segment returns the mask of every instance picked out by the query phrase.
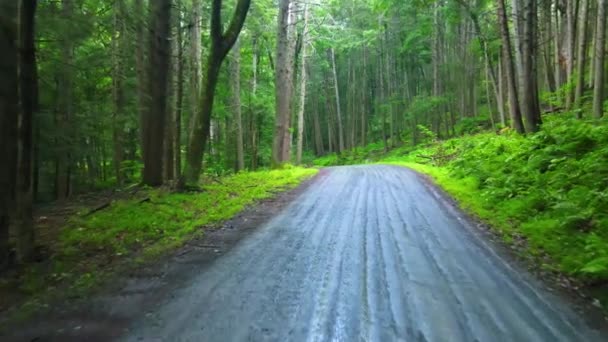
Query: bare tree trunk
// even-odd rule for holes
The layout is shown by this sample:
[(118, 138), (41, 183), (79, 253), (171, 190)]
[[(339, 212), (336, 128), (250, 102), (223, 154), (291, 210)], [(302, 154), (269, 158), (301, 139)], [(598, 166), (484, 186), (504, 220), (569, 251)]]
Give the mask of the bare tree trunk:
[(318, 109), (319, 105), (317, 99), (312, 99), (314, 106), (312, 113), (313, 117), (314, 132), (315, 146), (316, 154), (319, 156), (324, 154), (324, 148), (321, 127), (319, 118)]
[(144, 167), (142, 173), (144, 185), (157, 186), (163, 184), (163, 151), (165, 131), (165, 123), (167, 107), (167, 90), (170, 56), (170, 26), (171, 0), (159, 0), (151, 3), (151, 20), (149, 36), (149, 57), (147, 74), (149, 105), (146, 109), (144, 119), (142, 123), (142, 150)]
[(336, 68), (335, 57), (335, 52), (333, 48), (330, 48), (328, 52), (332, 68), (332, 72), (334, 85), (336, 105), (336, 109), (338, 132), (338, 153), (344, 151), (344, 137), (342, 121), (342, 116), (340, 104), (339, 87)]
[(275, 128), (272, 155), (272, 160), (273, 166), (278, 167), (287, 162), (290, 156), (290, 142), (291, 100), (293, 92), (293, 58), (294, 54), (293, 25), (290, 21), (290, 12), (292, 9), (292, 0), (280, 0), (278, 22), (275, 82), (276, 100), (276, 111)]
[[(581, 105), (584, 87), (585, 84), (584, 79), (586, 60), (586, 50), (587, 46), (586, 42), (587, 32), (588, 0), (581, 0), (580, 7), (579, 29), (577, 55), (576, 88), (574, 102), (577, 107)], [(577, 117), (582, 118), (582, 111), (577, 111)]]
[(497, 2), (498, 18), (501, 31), (503, 54), (503, 59), (505, 66), (505, 71), (507, 78), (509, 105), (511, 120), (511, 124), (518, 133), (525, 133), (518, 101), (518, 96), (515, 77), (515, 72), (511, 52), (512, 52), (507, 18), (506, 16), (504, 0), (498, 0)]
[(566, 17), (567, 25), (566, 29), (567, 39), (567, 49), (565, 53), (566, 59), (566, 74), (568, 86), (566, 94), (566, 108), (569, 109), (572, 107), (573, 97), (573, 92), (572, 88), (574, 76), (574, 59), (575, 51), (576, 23), (576, 17), (578, 0), (566, 0)]
[[(71, 68), (73, 63), (73, 44), (69, 37), (64, 37), (61, 46), (61, 57), (63, 64), (61, 68), (58, 83), (58, 102), (57, 125), (63, 137), (72, 137), (71, 123), (73, 106), (72, 107), (73, 87), (72, 72)], [(61, 151), (56, 160), (56, 197), (60, 200), (67, 198), (70, 194), (70, 167), (71, 159), (69, 150), (70, 144), (65, 138), (60, 140), (58, 145), (61, 147)], [(70, 22), (73, 12), (73, 0), (62, 0), (62, 5), (61, 16), (66, 22)]]
[(17, 259), (21, 262), (29, 261), (32, 257), (34, 249), (33, 202), (33, 117), (38, 105), (38, 80), (35, 47), (35, 22), (36, 0), (21, 0), (19, 13), (20, 28), (19, 36), (20, 54), (19, 77), (20, 89), (19, 96), (21, 108), (21, 115), (19, 131), (18, 164), (16, 202)]
[(113, 13), (112, 51), (112, 80), (113, 116), (112, 120), (113, 128), (113, 159), (114, 169), (117, 185), (121, 186), (124, 182), (122, 167), (122, 163), (124, 159), (123, 124), (123, 119), (124, 95), (122, 83), (123, 74), (122, 65), (120, 54), (124, 47), (123, 43), (125, 35), (124, 12), (124, 2), (121, 0), (116, 0), (114, 4)]
[(16, 1), (6, 0), (0, 2), (0, 52), (0, 80), (0, 114), (0, 155), (3, 161), (3, 165), (0, 169), (0, 270), (4, 269), (9, 261), (9, 236), (10, 214), (12, 207), (17, 162), (18, 120), (18, 60), (17, 29), (18, 7)]
[(594, 61), (595, 69), (594, 82), (593, 105), (593, 112), (595, 117), (599, 118), (603, 116), (604, 90), (604, 69), (606, 26), (606, 0), (598, 0), (595, 47), (595, 63)]
[(176, 84), (177, 91), (176, 89), (175, 105), (173, 119), (174, 122), (173, 127), (174, 132), (173, 136), (174, 174), (175, 179), (179, 179), (181, 176), (181, 125), (182, 117), (184, 77), (184, 58), (183, 37), (182, 16), (181, 12), (182, 4), (182, 0), (177, 0), (177, 6), (178, 10), (177, 15), (177, 60), (175, 64)]
[(213, 107), (215, 93), (215, 89), (218, 79), (221, 65), (227, 54), (237, 40), (249, 9), (250, 4), (250, 0), (239, 0), (235, 9), (234, 15), (225, 32), (223, 32), (223, 27), (221, 17), (221, 0), (213, 0), (211, 12), (211, 26), (210, 30), (211, 42), (210, 54), (207, 61), (206, 69), (206, 73), (200, 107), (199, 111), (193, 113), (194, 117), (191, 123), (190, 135), (188, 141), (186, 161), (186, 167), (182, 178), (180, 182), (182, 186), (186, 183), (197, 184), (199, 179), (202, 167), (203, 152), (209, 138), (211, 125), (211, 118)]
[(201, 0), (192, 0), (192, 16), (190, 26), (191, 29), (190, 34), (191, 39), (190, 42), (190, 90), (189, 95), (191, 116), (190, 120), (190, 128), (194, 127), (193, 121), (194, 121), (196, 117), (195, 113), (199, 111), (199, 107), (201, 92), (202, 70), (201, 72), (202, 54), (201, 40), (202, 30), (202, 17), (201, 13), (202, 9)]
[[(259, 133), (259, 129), (257, 124), (258, 120), (257, 110), (254, 104), (250, 104), (251, 112), (251, 121), (252, 125), (251, 136), (251, 153), (252, 169), (256, 171), (258, 164), (258, 155)], [(251, 97), (255, 98), (257, 91), (257, 86), (258, 81), (257, 77), (258, 73), (258, 39), (255, 35), (252, 40), (252, 84)]]
[(537, 16), (536, 5), (536, 0), (524, 0), (523, 17), (523, 38), (521, 41), (521, 94), (522, 100), (521, 105), (525, 120), (527, 132), (536, 132), (540, 128), (541, 120), (538, 96), (536, 62), (535, 64), (536, 49), (537, 25), (536, 20)]
[(298, 129), (296, 153), (296, 164), (301, 164), (302, 159), (304, 124), (304, 115), (306, 96), (307, 74), (307, 69), (306, 64), (307, 60), (308, 34), (308, 27), (309, 11), (308, 4), (304, 4), (304, 25), (302, 35), (302, 41), (301, 62), (300, 97), (298, 115)]
[(238, 38), (232, 49), (232, 59), (230, 65), (232, 96), (232, 104), (234, 116), (234, 123), (236, 130), (236, 171), (244, 170), (245, 166), (244, 159), (243, 132), (240, 90), (240, 43)]
[[(147, 100), (146, 65), (146, 37), (145, 28), (148, 26), (146, 14), (148, 13), (144, 0), (134, 0), (135, 11), (138, 11), (135, 29), (136, 31), (136, 43), (135, 60), (137, 79), (137, 106), (140, 122), (143, 122), (148, 104)], [(141, 127), (139, 130), (140, 139), (140, 143), (143, 143), (143, 130)]]

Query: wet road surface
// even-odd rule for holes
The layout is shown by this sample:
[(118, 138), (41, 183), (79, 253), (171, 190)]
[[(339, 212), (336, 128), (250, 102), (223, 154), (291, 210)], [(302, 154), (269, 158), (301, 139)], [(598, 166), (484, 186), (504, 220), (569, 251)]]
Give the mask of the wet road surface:
[(277, 217), (259, 229), (194, 277), (191, 282), (132, 325), (124, 341), (499, 341), (589, 341), (602, 340), (565, 303), (510, 266), (487, 246), (460, 217), (457, 211), (443, 200), (412, 171), (393, 166), (354, 166), (331, 168)]

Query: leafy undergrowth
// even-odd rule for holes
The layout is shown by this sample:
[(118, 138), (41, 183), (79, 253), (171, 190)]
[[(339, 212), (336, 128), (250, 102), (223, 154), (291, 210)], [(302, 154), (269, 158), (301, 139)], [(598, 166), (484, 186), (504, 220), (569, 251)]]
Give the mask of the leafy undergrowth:
[(405, 147), (377, 160), (382, 163), (396, 164), (408, 167), (429, 175), (467, 211), (482, 219), (508, 243), (524, 243), (523, 253), (544, 270), (567, 275), (590, 287), (606, 289), (608, 281), (608, 120), (583, 121), (555, 115), (547, 118), (540, 132), (525, 137), (506, 131), (499, 133), (483, 133), (430, 144), (403, 155), (409, 148)]
[(57, 244), (58, 248), (48, 261), (28, 266), (17, 280), (0, 283), (0, 293), (6, 294), (11, 288), (21, 296), (30, 297), (22, 311), (28, 311), (27, 306), (36, 307), (44, 301), (40, 295), (59, 295), (80, 296), (106, 276), (112, 274), (116, 265), (126, 265), (149, 260), (183, 244), (189, 239), (204, 233), (203, 227), (225, 221), (256, 201), (270, 197), (277, 192), (292, 188), (316, 173), (315, 169), (288, 167), (281, 170), (245, 172), (216, 179), (206, 179), (201, 192), (180, 193), (150, 189), (141, 191), (137, 198), (112, 202), (109, 207), (88, 215), (89, 209), (73, 216), (59, 234)]

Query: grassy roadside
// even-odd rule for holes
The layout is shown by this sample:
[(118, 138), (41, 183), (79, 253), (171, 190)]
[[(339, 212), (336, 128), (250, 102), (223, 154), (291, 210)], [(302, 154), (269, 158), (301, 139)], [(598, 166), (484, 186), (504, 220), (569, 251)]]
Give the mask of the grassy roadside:
[(204, 234), (204, 228), (225, 221), (255, 202), (272, 196), (278, 192), (290, 189), (316, 174), (317, 170), (293, 167), (280, 170), (245, 172), (216, 179), (205, 179), (202, 192), (178, 193), (157, 189), (142, 189), (133, 198), (115, 201), (108, 207), (89, 215), (90, 207), (70, 218), (54, 243), (57, 247), (48, 260), (29, 265), (19, 272), (17, 277), (0, 279), (0, 295), (5, 296), (19, 296), (21, 305), (13, 307), (11, 316), (23, 317), (45, 305), (53, 298), (74, 297), (84, 296), (95, 286), (122, 269), (136, 266), (140, 262), (150, 261), (163, 254), (184, 244), (187, 240)]
[(564, 275), (576, 282), (572, 287), (581, 286), (601, 301), (604, 308), (608, 307), (608, 123), (604, 120), (576, 120), (564, 115), (547, 118), (540, 132), (524, 137), (507, 131), (500, 133), (483, 133), (442, 141), (430, 142), (422, 147), (405, 146), (378, 157), (378, 146), (349, 153), (340, 157), (328, 156), (316, 163), (341, 163), (340, 159), (346, 164), (372, 162), (405, 166), (428, 175), (458, 202), (465, 211), (479, 218), (495, 231), (508, 244), (517, 244), (519, 252), (541, 271)]

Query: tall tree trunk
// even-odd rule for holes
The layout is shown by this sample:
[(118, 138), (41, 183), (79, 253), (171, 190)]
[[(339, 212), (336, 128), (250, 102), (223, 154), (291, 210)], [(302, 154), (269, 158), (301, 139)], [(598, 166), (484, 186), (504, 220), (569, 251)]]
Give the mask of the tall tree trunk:
[(112, 120), (113, 148), (113, 163), (116, 180), (119, 186), (124, 183), (124, 179), (122, 169), (122, 163), (124, 159), (123, 122), (124, 93), (122, 83), (123, 73), (121, 55), (124, 46), (123, 42), (126, 35), (124, 22), (124, 4), (123, 0), (116, 0), (114, 4), (113, 13), (112, 52), (112, 90), (113, 116)]
[(338, 132), (338, 152), (341, 153), (344, 149), (344, 138), (342, 122), (342, 116), (340, 104), (339, 87), (336, 68), (335, 57), (335, 52), (333, 48), (328, 49), (328, 55), (329, 55), (332, 68), (333, 81), (334, 85), (336, 105), (336, 109)]
[(306, 98), (307, 69), (306, 64), (308, 41), (308, 25), (309, 11), (308, 4), (304, 4), (304, 25), (302, 35), (302, 46), (300, 68), (301, 68), (300, 89), (300, 97), (298, 113), (298, 128), (296, 154), (296, 164), (300, 164), (302, 160), (304, 125), (304, 114)]
[(240, 88), (240, 43), (238, 38), (232, 49), (233, 57), (230, 64), (232, 92), (232, 104), (234, 116), (234, 123), (236, 130), (236, 167), (237, 171), (244, 170), (245, 166), (244, 157), (243, 134), (242, 115), (241, 107)]
[[(259, 137), (258, 118), (257, 109), (254, 104), (250, 104), (252, 129), (251, 132), (251, 162), (252, 170), (256, 170), (258, 165), (258, 151)], [(258, 56), (259, 52), (258, 47), (258, 39), (256, 35), (252, 39), (252, 77), (251, 98), (255, 98), (257, 93), (258, 79)]]
[[(57, 124), (62, 136), (58, 145), (60, 149), (56, 162), (56, 197), (60, 200), (67, 198), (70, 194), (70, 165), (71, 161), (70, 152), (70, 142), (66, 137), (73, 137), (72, 132), (71, 125), (73, 105), (73, 82), (72, 78), (73, 50), (73, 43), (70, 37), (70, 31), (66, 31), (62, 40), (60, 53), (63, 65), (60, 69), (60, 73), (58, 79), (58, 103)], [(73, 11), (73, 0), (62, 0), (62, 6), (61, 15), (65, 22), (71, 22)]]
[(177, 179), (181, 177), (181, 128), (184, 86), (184, 55), (183, 36), (182, 17), (181, 12), (182, 4), (182, 0), (177, 0), (177, 6), (178, 10), (177, 15), (177, 59), (175, 64), (176, 84), (177, 91), (176, 89), (175, 105), (173, 119), (174, 123), (173, 126), (174, 132), (173, 136), (174, 162), (174, 177)]
[(157, 187), (163, 183), (163, 151), (165, 131), (165, 123), (167, 107), (167, 90), (170, 56), (170, 52), (171, 0), (159, 0), (151, 3), (151, 20), (149, 36), (149, 57), (147, 74), (149, 105), (146, 109), (144, 119), (142, 123), (142, 134), (143, 170), (142, 175), (144, 184)]
[(536, 0), (524, 0), (523, 17), (523, 26), (521, 44), (521, 96), (522, 98), (521, 107), (524, 114), (527, 132), (536, 132), (540, 128), (541, 120), (538, 95), (536, 62), (537, 26)]
[(0, 270), (4, 269), (9, 261), (9, 236), (10, 214), (12, 207), (17, 162), (18, 118), (18, 62), (17, 29), (18, 8), (16, 0), (1, 0), (0, 5), (0, 52), (0, 80), (0, 114), (0, 154), (4, 163), (0, 170)]
[(193, 123), (196, 118), (195, 113), (199, 111), (199, 107), (201, 92), (202, 70), (201, 72), (202, 54), (201, 40), (202, 30), (202, 17), (201, 13), (202, 9), (201, 0), (192, 0), (192, 16), (190, 26), (191, 30), (190, 35), (190, 79), (189, 96), (191, 117), (190, 120), (190, 128), (194, 127)]
[(32, 257), (34, 248), (33, 203), (33, 118), (38, 106), (38, 81), (35, 46), (35, 22), (36, 0), (21, 0), (19, 17), (20, 25), (19, 35), (20, 55), (19, 76), (20, 90), (19, 95), (21, 114), (19, 132), (18, 163), (16, 203), (17, 259), (21, 262), (29, 261)]
[(505, 9), (505, 0), (497, 0), (497, 8), (502, 40), (503, 58), (505, 66), (505, 70), (507, 81), (508, 89), (509, 107), (511, 119), (511, 124), (518, 133), (525, 133), (518, 100), (518, 96), (515, 77), (515, 72), (511, 52), (512, 51), (511, 46), (510, 37)]
[(578, 0), (566, 0), (566, 17), (567, 25), (566, 29), (567, 41), (566, 47), (567, 49), (564, 55), (566, 56), (566, 74), (568, 86), (566, 93), (566, 108), (569, 109), (572, 107), (573, 97), (573, 88), (572, 90), (574, 75), (574, 59), (576, 48), (575, 50), (576, 27), (576, 17)]
[(275, 128), (272, 155), (272, 160), (273, 166), (277, 167), (283, 164), (289, 160), (290, 152), (290, 125), (291, 113), (290, 108), (293, 91), (293, 55), (294, 57), (292, 27), (293, 23), (290, 22), (290, 13), (292, 5), (292, 0), (279, 0), (279, 8), (277, 38), (276, 67), (275, 78), (276, 104), (276, 109)]
[[(584, 77), (586, 61), (587, 38), (587, 26), (588, 0), (581, 0), (580, 7), (579, 29), (577, 53), (576, 86), (574, 103), (578, 108), (581, 104), (584, 87)], [(582, 118), (582, 111), (578, 110), (577, 113), (577, 117)]]
[(215, 93), (215, 89), (218, 79), (221, 65), (226, 56), (236, 41), (239, 35), (249, 9), (250, 4), (250, 0), (238, 0), (234, 14), (225, 33), (223, 29), (221, 14), (222, 0), (213, 0), (211, 12), (211, 24), (210, 31), (211, 47), (206, 66), (203, 92), (199, 111), (193, 113), (194, 117), (191, 123), (190, 135), (188, 141), (186, 160), (186, 166), (183, 177), (180, 181), (182, 186), (188, 183), (196, 185), (199, 179), (202, 167), (203, 152), (209, 138), (211, 125), (211, 118), (213, 107)]
[(605, 53), (606, 21), (606, 0), (598, 0), (595, 45), (595, 60), (594, 64), (595, 68), (593, 102), (593, 112), (595, 117), (599, 118), (603, 116), (604, 89), (604, 63)]
[[(144, 1), (145, 0), (134, 0), (134, 7), (136, 12), (138, 13), (135, 27), (136, 39), (135, 61), (137, 80), (137, 108), (140, 122), (144, 121), (145, 116), (148, 105), (147, 97), (146, 68), (146, 27), (148, 26), (147, 19), (148, 7)], [(143, 129), (139, 128), (139, 135), (140, 143), (143, 143)]]

